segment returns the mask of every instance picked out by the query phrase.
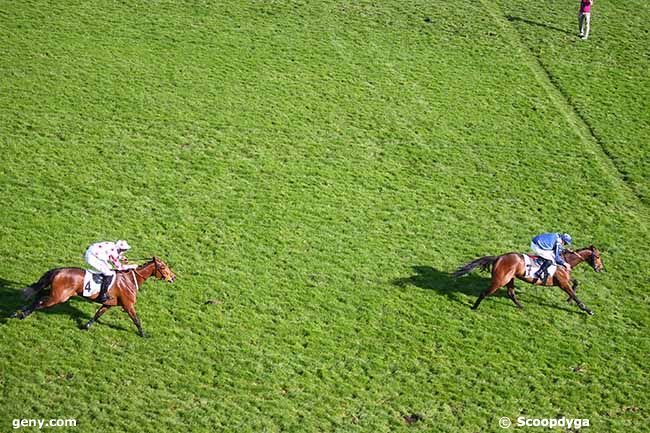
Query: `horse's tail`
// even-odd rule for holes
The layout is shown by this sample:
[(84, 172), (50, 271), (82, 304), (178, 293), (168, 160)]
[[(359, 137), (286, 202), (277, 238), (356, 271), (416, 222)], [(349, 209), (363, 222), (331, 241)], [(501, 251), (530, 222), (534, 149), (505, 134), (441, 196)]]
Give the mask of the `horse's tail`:
[(44, 274), (37, 282), (31, 285), (26, 287), (21, 291), (23, 300), (26, 300), (34, 296), (50, 285), (55, 274), (58, 269), (52, 269)]
[(475, 268), (480, 267), (484, 271), (490, 271), (491, 267), (494, 263), (497, 260), (498, 256), (485, 256), (474, 260), (458, 268), (452, 275), (452, 276), (456, 278), (467, 274), (474, 270)]

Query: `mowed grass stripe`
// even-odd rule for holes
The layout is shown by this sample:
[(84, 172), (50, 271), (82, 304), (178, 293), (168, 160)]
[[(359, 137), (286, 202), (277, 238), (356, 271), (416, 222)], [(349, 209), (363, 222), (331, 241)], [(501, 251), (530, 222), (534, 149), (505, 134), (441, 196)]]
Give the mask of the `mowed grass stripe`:
[[(521, 56), (522, 61), (528, 65), (536, 81), (540, 83), (548, 94), (549, 99), (553, 101), (575, 133), (580, 137), (584, 145), (602, 151), (601, 159), (607, 171), (617, 173), (623, 184), (629, 187), (632, 194), (639, 194), (634, 186), (626, 182), (627, 177), (616, 164), (611, 152), (602, 139), (598, 137), (593, 127), (588, 121), (576, 108), (572, 103), (570, 96), (566, 94), (560, 83), (553, 76), (545, 64), (540, 62), (540, 58), (532, 55), (528, 48), (522, 41), (516, 29), (509, 22), (523, 21), (525, 18), (516, 19), (505, 16), (496, 2), (481, 1), (482, 5), (494, 20), (508, 40), (512, 43), (513, 47)], [(642, 196), (636, 195), (637, 199), (642, 200)]]
[[(643, 114), (650, 111), (648, 103), (648, 56), (644, 55), (649, 41), (643, 18), (650, 13), (648, 2), (636, 0), (624, 5), (615, 2), (594, 6), (592, 32), (589, 41), (581, 41), (577, 36), (577, 22), (575, 5), (541, 2), (533, 5), (519, 0), (507, 0), (498, 2), (503, 12), (507, 16), (519, 33), (520, 37), (561, 91), (575, 111), (588, 126), (592, 134), (612, 159), (623, 179), (647, 207), (648, 201), (648, 164), (650, 147), (646, 141), (650, 127), (648, 116)], [(631, 16), (628, 11), (636, 11)]]

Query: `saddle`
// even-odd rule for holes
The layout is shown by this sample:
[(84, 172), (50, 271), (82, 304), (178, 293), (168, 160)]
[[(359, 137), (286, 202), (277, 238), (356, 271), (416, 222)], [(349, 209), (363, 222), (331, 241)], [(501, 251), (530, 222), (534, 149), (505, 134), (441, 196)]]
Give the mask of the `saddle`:
[(85, 271), (83, 286), (83, 291), (82, 295), (85, 297), (89, 297), (93, 296), (98, 293), (101, 289), (103, 279), (105, 278), (109, 279), (108, 284), (108, 289), (110, 289), (114, 283), (115, 279), (115, 274), (108, 276), (104, 276), (102, 273), (90, 270)]
[[(547, 260), (537, 255), (522, 254), (525, 262), (525, 277), (534, 279), (538, 278), (536, 274), (540, 270), (541, 265)], [(546, 275), (544, 279), (544, 283), (549, 278), (552, 278), (555, 273), (557, 269), (557, 265), (551, 264), (546, 271)]]

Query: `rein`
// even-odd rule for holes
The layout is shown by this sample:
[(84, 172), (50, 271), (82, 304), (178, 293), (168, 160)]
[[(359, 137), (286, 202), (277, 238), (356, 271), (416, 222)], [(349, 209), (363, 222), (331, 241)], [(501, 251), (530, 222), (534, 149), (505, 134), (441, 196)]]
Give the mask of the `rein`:
[(136, 292), (139, 291), (139, 285), (137, 281), (137, 277), (135, 276), (136, 274), (136, 272), (133, 268), (133, 275), (132, 273), (133, 278), (136, 288)]
[(585, 260), (581, 255), (574, 251), (570, 249), (566, 248), (564, 250), (580, 258), (581, 261), (585, 261)]
[[(136, 292), (139, 291), (139, 286), (136, 275), (144, 281), (148, 278), (143, 275), (139, 272), (138, 272), (138, 268), (139, 268), (150, 264), (148, 262), (147, 264), (138, 266), (137, 268), (133, 268), (129, 270), (129, 274), (132, 276), (134, 284), (135, 284)], [(161, 276), (162, 272), (159, 270), (160, 266), (157, 259), (153, 258), (152, 262), (154, 265), (154, 270), (150, 276), (156, 277), (156, 273), (160, 273)]]
[[(589, 265), (593, 267), (595, 270), (595, 258), (593, 252), (593, 250), (588, 259), (583, 258), (581, 255), (571, 249), (565, 248), (565, 251), (569, 252), (574, 255), (580, 258), (581, 262), (584, 261), (588, 261)], [(586, 248), (585, 251), (590, 249)]]
[[(155, 271), (151, 274), (155, 277), (156, 272), (160, 272), (159, 269), (159, 265), (157, 260), (155, 258), (153, 261), (155, 267), (154, 270)], [(144, 276), (137, 271), (137, 268), (133, 269), (132, 270), (132, 271), (144, 280), (145, 279), (147, 279)]]

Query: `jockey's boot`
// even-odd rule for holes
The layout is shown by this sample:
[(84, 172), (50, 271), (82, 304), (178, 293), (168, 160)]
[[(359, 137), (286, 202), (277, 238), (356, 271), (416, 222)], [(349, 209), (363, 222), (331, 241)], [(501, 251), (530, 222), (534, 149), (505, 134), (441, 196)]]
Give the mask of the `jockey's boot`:
[(548, 277), (548, 269), (551, 265), (553, 263), (549, 260), (544, 260), (539, 269), (536, 273), (535, 276), (540, 279), (541, 279), (544, 284), (546, 284), (546, 281)]
[(108, 293), (107, 293), (112, 277), (111, 275), (103, 275), (101, 287), (99, 295), (99, 296), (94, 300), (101, 303), (104, 303), (109, 300)]

